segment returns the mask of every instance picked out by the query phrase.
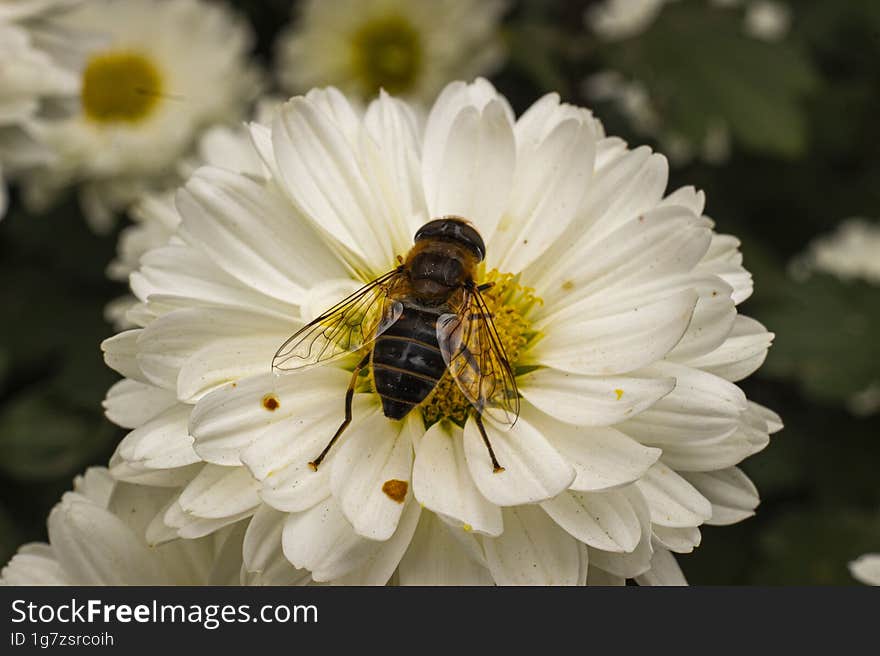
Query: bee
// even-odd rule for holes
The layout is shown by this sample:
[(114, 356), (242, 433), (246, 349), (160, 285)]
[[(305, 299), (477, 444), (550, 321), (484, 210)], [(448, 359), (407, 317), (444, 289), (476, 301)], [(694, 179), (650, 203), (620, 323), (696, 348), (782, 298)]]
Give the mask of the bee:
[(483, 424), (483, 413), (506, 425), (514, 425), (519, 414), (519, 398), (515, 377), (482, 292), (492, 287), (495, 283), (477, 284), (474, 279), (477, 266), (485, 258), (485, 244), (479, 233), (465, 218), (447, 216), (429, 221), (415, 233), (414, 244), (405, 258), (398, 256), (399, 266), (371, 281), (317, 317), (285, 341), (274, 356), (272, 366), (275, 372), (300, 370), (342, 358), (351, 353), (361, 353), (346, 394), (344, 419), (321, 453), (309, 465), (315, 471), (352, 420), (352, 402), (358, 377), (367, 366), (371, 367), (376, 394), (380, 396), (384, 415), (393, 420), (403, 419), (429, 396), (444, 374), (450, 375), (472, 407), (474, 418), (496, 473), (504, 471), (497, 459)]

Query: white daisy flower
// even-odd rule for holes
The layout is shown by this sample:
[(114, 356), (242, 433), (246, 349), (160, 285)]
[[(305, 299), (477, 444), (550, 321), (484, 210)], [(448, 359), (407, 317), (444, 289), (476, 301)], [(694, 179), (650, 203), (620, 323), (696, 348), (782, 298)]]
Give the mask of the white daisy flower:
[(0, 219), (5, 213), (7, 205), (6, 186), (3, 177), (46, 161), (50, 155), (34, 138), (31, 129), (32, 122), (47, 104), (73, 97), (77, 93), (79, 85), (78, 77), (66, 67), (66, 58), (61, 56), (61, 49), (72, 44), (73, 39), (52, 24), (51, 19), (75, 3), (70, 0), (20, 0), (0, 4), (0, 84)]
[(852, 576), (861, 582), (869, 585), (880, 586), (880, 554), (865, 554), (850, 563), (849, 568)]
[[(687, 187), (664, 197), (668, 172), (665, 158), (607, 136), (588, 110), (566, 105), (550, 93), (516, 120), (506, 100), (485, 80), (448, 85), (421, 128), (408, 105), (384, 93), (361, 113), (337, 90), (312, 91), (285, 104), (270, 127), (252, 126), (252, 137), (266, 170), (262, 177), (211, 167), (199, 169), (176, 197), (181, 224), (171, 244), (145, 254), (130, 284), (140, 303), (127, 316), (141, 327), (111, 337), (103, 346), (107, 363), (127, 378), (110, 389), (105, 404), (108, 418), (131, 430), (110, 462), (118, 479), (173, 490), (170, 503), (152, 522), (149, 539), (198, 538), (251, 516), (245, 541), (245, 567), (258, 570), (249, 548), (281, 549), (291, 563), (317, 580), (345, 583), (555, 583), (684, 582), (671, 553), (687, 553), (700, 543), (700, 525), (733, 523), (753, 514), (758, 493), (736, 464), (764, 447), (781, 424), (773, 413), (748, 401), (735, 383), (761, 365), (773, 335), (734, 307), (752, 292), (735, 238), (714, 234), (701, 193)], [(445, 214), (468, 217), (485, 241), (485, 260), (476, 282), (495, 282), (484, 294), (522, 395), (520, 418), (511, 429), (486, 418), (487, 436), (504, 471), (495, 471), (467, 400), (448, 378), (400, 422), (387, 418), (369, 376), (355, 379), (353, 421), (315, 471), (310, 465), (340, 425), (354, 361), (343, 360), (281, 376), (271, 373), (272, 357), (288, 336), (357, 287), (398, 265), (421, 225)]]
[(49, 543), (32, 543), (23, 546), (0, 573), (0, 585), (235, 585), (240, 583), (243, 527), (233, 527), (200, 540), (178, 541), (160, 546), (148, 545), (144, 538), (146, 524), (164, 503), (167, 495), (162, 489), (115, 482), (105, 468), (92, 468), (74, 481), (74, 491), (66, 493), (51, 512), (48, 521)]
[(72, 183), (82, 183), (80, 199), (90, 223), (98, 230), (109, 229), (115, 212), (124, 207), (145, 189), (162, 187), (175, 180), (175, 164), (186, 155), (201, 129), (215, 123), (240, 119), (257, 86), (257, 75), (246, 59), (253, 39), (248, 25), (222, 5), (201, 0), (95, 0), (79, 6), (59, 19), (61, 26), (93, 34), (97, 41), (88, 51), (81, 67), (79, 100), (76, 114), (67, 120), (40, 123), (40, 136), (56, 155), (53, 164), (28, 178), (27, 200), (36, 207), (48, 202), (58, 190)]
[(430, 102), (450, 79), (467, 78), (490, 73), (501, 64), (504, 55), (498, 26), (507, 3), (503, 0), (338, 0), (332, 1), (306, 0), (298, 5), (293, 26), (282, 35), (278, 45), (277, 68), (281, 84), (291, 93), (301, 93), (311, 88), (331, 84), (349, 94), (371, 99), (382, 89), (393, 94)]

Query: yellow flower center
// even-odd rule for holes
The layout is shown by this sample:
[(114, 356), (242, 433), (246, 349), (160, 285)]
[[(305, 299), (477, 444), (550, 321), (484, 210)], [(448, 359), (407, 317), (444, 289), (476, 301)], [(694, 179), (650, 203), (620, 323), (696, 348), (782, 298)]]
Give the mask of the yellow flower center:
[(352, 64), (357, 78), (367, 95), (374, 95), (381, 87), (391, 94), (404, 94), (412, 90), (421, 71), (423, 63), (423, 51), (419, 33), (409, 21), (400, 16), (390, 15), (370, 21), (361, 26), (352, 36)]
[(155, 65), (146, 57), (138, 53), (121, 51), (102, 53), (94, 56), (88, 61), (82, 80), (81, 102), (84, 113), (91, 121), (102, 124), (125, 122), (136, 123), (144, 120), (157, 108), (162, 91), (162, 79)]
[[(484, 283), (495, 282), (494, 286), (482, 293), (484, 299), (511, 367), (516, 371), (516, 365), (520, 357), (539, 336), (537, 332), (532, 330), (529, 315), (532, 309), (543, 301), (530, 289), (519, 284), (519, 276), (509, 273), (501, 273), (493, 269), (484, 278)], [(429, 426), (443, 419), (448, 419), (458, 424), (463, 425), (472, 407), (447, 371), (431, 393), (420, 406), (425, 424)]]

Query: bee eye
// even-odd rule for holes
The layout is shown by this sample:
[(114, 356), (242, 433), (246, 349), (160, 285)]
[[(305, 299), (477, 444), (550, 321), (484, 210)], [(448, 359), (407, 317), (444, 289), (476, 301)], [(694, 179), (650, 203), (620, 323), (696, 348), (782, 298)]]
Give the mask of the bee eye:
[(478, 260), (483, 261), (485, 254), (485, 245), (478, 231), (464, 219), (459, 217), (446, 217), (433, 220), (424, 225), (416, 232), (414, 241), (418, 242), (427, 239), (436, 239), (455, 242), (464, 246), (474, 253)]

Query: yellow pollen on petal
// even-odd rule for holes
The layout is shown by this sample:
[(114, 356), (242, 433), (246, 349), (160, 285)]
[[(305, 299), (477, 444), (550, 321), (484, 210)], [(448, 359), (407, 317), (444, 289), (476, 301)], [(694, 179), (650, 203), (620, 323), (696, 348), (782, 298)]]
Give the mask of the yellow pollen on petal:
[(268, 411), (273, 412), (280, 407), (280, 401), (276, 395), (271, 393), (264, 396), (261, 401), (262, 406)]
[(125, 51), (98, 53), (87, 62), (82, 79), (81, 102), (84, 115), (93, 122), (101, 124), (124, 123), (139, 123), (148, 117), (158, 108), (163, 90), (162, 77), (158, 69), (150, 59), (140, 53)]
[(472, 532), (473, 528), (470, 524), (465, 523), (465, 524), (462, 525), (463, 530), (466, 532)]
[[(519, 285), (519, 275), (491, 270), (478, 284), (495, 283), (492, 287), (484, 291), (482, 295), (510, 365), (515, 370), (518, 361), (538, 335), (531, 327), (529, 315), (534, 307), (544, 302), (534, 294), (533, 289)], [(447, 371), (421, 406), (424, 422), (429, 426), (446, 418), (459, 425), (464, 425), (472, 406)]]
[(620, 400), (624, 394), (624, 390), (622, 389), (615, 389), (614, 391), (616, 395), (617, 400)]

